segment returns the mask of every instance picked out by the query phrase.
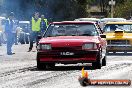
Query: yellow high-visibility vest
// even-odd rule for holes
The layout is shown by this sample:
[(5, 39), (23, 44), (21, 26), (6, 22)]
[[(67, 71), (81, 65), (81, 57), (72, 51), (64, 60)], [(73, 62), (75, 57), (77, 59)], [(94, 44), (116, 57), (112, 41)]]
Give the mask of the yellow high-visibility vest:
[(32, 31), (34, 31), (39, 32), (40, 30), (40, 25), (41, 19), (39, 18), (36, 22), (35, 20), (32, 16)]

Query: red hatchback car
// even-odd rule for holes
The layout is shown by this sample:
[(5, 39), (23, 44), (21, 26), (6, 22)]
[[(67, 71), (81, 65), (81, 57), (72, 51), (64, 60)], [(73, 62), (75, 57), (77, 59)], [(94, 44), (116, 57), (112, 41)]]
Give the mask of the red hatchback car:
[(54, 22), (50, 24), (45, 33), (43, 38), (40, 39), (39, 44), (37, 48), (38, 49), (37, 54), (37, 68), (40, 69), (44, 69), (47, 67), (53, 68), (54, 67), (56, 63), (68, 64), (81, 63), (92, 63), (92, 66), (95, 68), (100, 69), (101, 67), (106, 65), (106, 46), (107, 44), (105, 38), (106, 36), (100, 33), (100, 31), (94, 22), (87, 22), (77, 21), (79, 22), (71, 21), (65, 21), (61, 22)]

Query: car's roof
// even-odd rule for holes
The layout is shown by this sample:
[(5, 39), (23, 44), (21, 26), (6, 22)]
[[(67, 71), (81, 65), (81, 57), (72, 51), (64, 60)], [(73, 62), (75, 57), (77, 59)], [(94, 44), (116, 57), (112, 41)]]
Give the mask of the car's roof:
[(132, 22), (125, 21), (127, 22), (109, 22), (105, 24), (132, 24)]
[(75, 21), (99, 21), (101, 19), (95, 18), (79, 18), (77, 19), (73, 20)]
[(7, 19), (5, 17), (1, 17), (0, 15), (0, 20)]
[(99, 21), (104, 22), (102, 21), (106, 22), (110, 22), (108, 21), (112, 22), (125, 21), (127, 20), (124, 18), (104, 18)]
[(87, 21), (63, 21), (59, 22), (53, 22), (50, 24), (95, 24), (95, 22)]
[(117, 20), (115, 19), (120, 20), (127, 20), (124, 18), (103, 18), (100, 20), (115, 20), (113, 19)]
[(0, 16), (1, 19), (7, 19), (4, 17)]

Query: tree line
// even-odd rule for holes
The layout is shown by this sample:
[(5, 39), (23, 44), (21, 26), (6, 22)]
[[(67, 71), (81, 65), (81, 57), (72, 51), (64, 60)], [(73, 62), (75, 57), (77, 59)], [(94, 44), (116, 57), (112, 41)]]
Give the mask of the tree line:
[[(94, 6), (92, 5), (100, 7), (100, 11), (104, 12), (108, 12), (106, 13), (110, 14), (110, 5), (108, 5), (108, 2), (111, 0), (3, 0), (3, 4), (0, 5), (0, 12), (3, 13), (7, 13), (7, 14), (12, 11), (15, 13), (17, 18), (21, 20), (30, 20), (31, 18), (31, 17), (35, 11), (39, 11), (40, 13), (45, 15), (50, 21), (54, 21), (69, 20), (74, 20), (76, 18), (84, 17), (88, 17), (89, 13), (88, 12), (89, 8), (87, 7)], [(114, 17), (125, 17), (125, 18), (131, 15), (132, 13), (132, 0), (114, 0), (116, 1), (116, 5), (114, 7)]]

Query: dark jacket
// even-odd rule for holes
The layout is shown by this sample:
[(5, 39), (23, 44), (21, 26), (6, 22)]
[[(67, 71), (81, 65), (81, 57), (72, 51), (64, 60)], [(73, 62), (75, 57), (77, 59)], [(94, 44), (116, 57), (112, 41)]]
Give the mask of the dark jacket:
[(48, 26), (48, 22), (47, 19), (41, 19), (41, 21), (40, 25), (41, 31), (45, 31)]

